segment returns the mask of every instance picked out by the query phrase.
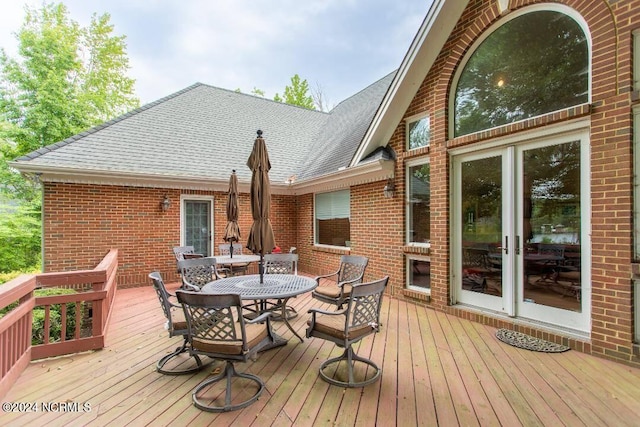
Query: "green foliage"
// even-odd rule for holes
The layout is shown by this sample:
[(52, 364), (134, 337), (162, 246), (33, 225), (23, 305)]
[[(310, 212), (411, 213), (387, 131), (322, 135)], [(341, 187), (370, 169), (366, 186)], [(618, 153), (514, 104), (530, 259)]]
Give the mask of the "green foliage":
[[(32, 345), (44, 344), (44, 331), (45, 311), (44, 307), (36, 307), (33, 311)], [(49, 342), (55, 342), (60, 341), (61, 333), (61, 304), (55, 304), (50, 307), (50, 334)], [(68, 303), (66, 311), (66, 329), (65, 338), (68, 340), (74, 338), (76, 322), (76, 303)], [(77, 292), (73, 289), (51, 288), (46, 289), (39, 289), (34, 292), (35, 296), (49, 296), (74, 294)], [(0, 310), (0, 318), (15, 308), (19, 304), (15, 302)], [(80, 311), (84, 307), (80, 304)], [(81, 312), (81, 320), (84, 313)]]
[(17, 173), (7, 166), (6, 162), (53, 143), (58, 142), (138, 106), (140, 101), (133, 95), (135, 81), (125, 76), (129, 68), (124, 36), (112, 36), (113, 26), (109, 23), (110, 15), (93, 16), (89, 28), (84, 28), (69, 18), (67, 8), (62, 4), (45, 4), (39, 9), (25, 8), (26, 14), (23, 25), (17, 34), (19, 59), (9, 58), (3, 49), (0, 53), (0, 175), (4, 184), (0, 189), (24, 200), (32, 199), (37, 193), (31, 184), (23, 182)]
[(295, 105), (309, 109), (315, 109), (313, 98), (309, 93), (309, 86), (307, 80), (302, 80), (297, 73), (291, 79), (291, 86), (287, 85), (285, 88), (283, 97), (276, 93), (274, 97), (274, 101), (279, 102), (284, 102), (288, 104)]
[(41, 249), (41, 214), (39, 201), (17, 206), (15, 210), (4, 212), (0, 216), (0, 273), (33, 271), (34, 266), (40, 266)]

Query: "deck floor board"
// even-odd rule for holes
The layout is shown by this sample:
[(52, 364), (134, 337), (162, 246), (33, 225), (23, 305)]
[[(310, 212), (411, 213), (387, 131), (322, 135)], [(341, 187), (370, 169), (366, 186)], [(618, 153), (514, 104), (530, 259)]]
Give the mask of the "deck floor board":
[[(332, 343), (314, 338), (300, 342), (281, 321), (273, 321), (275, 332), (289, 339), (288, 345), (260, 353), (257, 360), (236, 366), (238, 370), (255, 373), (264, 380), (267, 388), (258, 401), (243, 410), (220, 414), (200, 411), (192, 405), (191, 390), (214, 370), (224, 366), (217, 360), (196, 374), (177, 376), (160, 375), (155, 369), (156, 360), (181, 344), (182, 337), (169, 338), (164, 326), (165, 322), (153, 288), (118, 289), (105, 349), (97, 351), (32, 362), (3, 400), (7, 402), (53, 402), (90, 403), (91, 412), (73, 412), (1, 413), (0, 418), (2, 425), (181, 426), (187, 425), (292, 426), (494, 425), (515, 426), (559, 425), (618, 426), (633, 425), (640, 416), (640, 370), (573, 351), (557, 354), (537, 353), (511, 347), (497, 340), (493, 328), (392, 298), (384, 298), (381, 313), (382, 327), (380, 332), (361, 341), (355, 348), (357, 353), (370, 358), (383, 368), (382, 379), (364, 388), (345, 389), (327, 384), (317, 375), (320, 364), (328, 358), (339, 354), (343, 351)], [(288, 301), (299, 313), (290, 322), (297, 333), (304, 337), (309, 307), (331, 307), (305, 295)]]

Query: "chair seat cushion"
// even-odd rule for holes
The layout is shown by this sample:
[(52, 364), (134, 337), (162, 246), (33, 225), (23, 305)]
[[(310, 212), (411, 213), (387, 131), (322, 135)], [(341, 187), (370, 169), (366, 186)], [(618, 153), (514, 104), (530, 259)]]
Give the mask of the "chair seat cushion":
[[(242, 340), (227, 341), (215, 340), (209, 340), (194, 338), (192, 342), (194, 349), (204, 352), (234, 355), (239, 355), (243, 353)], [(250, 348), (254, 347), (268, 336), (267, 329), (264, 324), (246, 324), (245, 328), (248, 346)], [(242, 335), (238, 329), (237, 336)]]
[[(315, 293), (331, 298), (339, 298), (341, 295), (341, 288), (338, 286), (318, 286), (314, 291)], [(352, 287), (351, 285), (344, 285), (343, 288), (344, 292), (343, 296), (346, 298), (350, 296)]]
[[(349, 329), (347, 338), (344, 333), (345, 325), (345, 317), (340, 315), (317, 315), (314, 329), (320, 332), (339, 339), (348, 339), (352, 340), (372, 332), (373, 328), (368, 325), (364, 325)], [(307, 323), (310, 327), (312, 323), (310, 319)]]
[(172, 322), (173, 326), (173, 330), (187, 330), (188, 328), (187, 322), (185, 318), (183, 310), (179, 309), (172, 309), (171, 312)]

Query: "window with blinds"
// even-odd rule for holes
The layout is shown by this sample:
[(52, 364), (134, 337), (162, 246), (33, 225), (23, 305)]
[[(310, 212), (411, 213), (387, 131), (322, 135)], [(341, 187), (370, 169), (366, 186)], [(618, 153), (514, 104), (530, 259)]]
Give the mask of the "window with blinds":
[(347, 247), (350, 246), (350, 189), (326, 193), (319, 193), (315, 195), (315, 205), (314, 209), (315, 221), (315, 244)]

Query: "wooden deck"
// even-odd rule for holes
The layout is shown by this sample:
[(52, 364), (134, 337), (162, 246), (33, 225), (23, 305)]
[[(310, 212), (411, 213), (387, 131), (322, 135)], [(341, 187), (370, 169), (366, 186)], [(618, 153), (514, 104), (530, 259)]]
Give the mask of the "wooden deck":
[[(640, 370), (572, 351), (558, 354), (537, 353), (508, 346), (495, 339), (495, 329), (390, 298), (385, 299), (383, 307), (383, 326), (380, 333), (363, 341), (357, 352), (369, 356), (384, 368), (381, 380), (363, 389), (345, 389), (329, 385), (320, 379), (317, 371), (320, 363), (339, 350), (333, 344), (314, 338), (301, 343), (294, 336), (286, 346), (262, 353), (256, 361), (238, 365), (238, 370), (256, 373), (266, 382), (266, 390), (258, 401), (244, 410), (221, 414), (202, 412), (191, 404), (191, 390), (221, 363), (216, 362), (204, 372), (185, 376), (165, 376), (154, 371), (157, 359), (178, 345), (181, 338), (168, 338), (159, 304), (152, 287), (118, 290), (105, 350), (33, 362), (3, 400), (7, 402), (37, 403), (38, 413), (0, 413), (0, 425), (26, 425), (137, 425), (295, 426), (318, 425), (343, 426), (357, 425), (368, 426), (500, 425), (509, 426), (614, 426), (637, 425), (640, 418)], [(307, 295), (290, 301), (301, 314), (319, 303)], [(302, 336), (307, 316), (302, 314), (292, 322)], [(287, 338), (293, 335), (280, 322), (275, 322), (278, 332)], [(43, 412), (43, 404), (50, 404), (58, 411)], [(83, 403), (90, 404), (90, 411), (82, 412)]]

